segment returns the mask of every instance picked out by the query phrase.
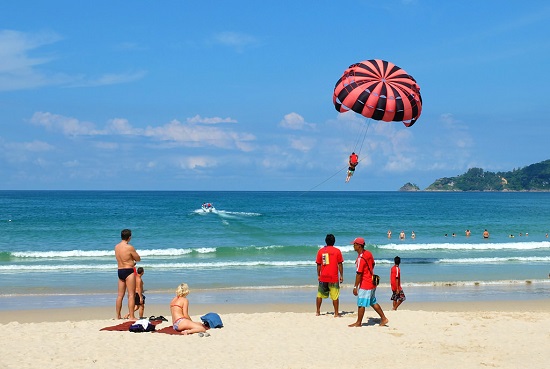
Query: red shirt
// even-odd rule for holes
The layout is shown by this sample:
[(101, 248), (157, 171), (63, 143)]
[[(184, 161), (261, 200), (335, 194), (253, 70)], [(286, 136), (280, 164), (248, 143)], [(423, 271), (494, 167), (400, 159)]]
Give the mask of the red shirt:
[(362, 254), (359, 255), (356, 261), (356, 273), (362, 273), (362, 278), (360, 284), (360, 289), (370, 290), (375, 288), (375, 285), (373, 283), (372, 278), (375, 262), (372, 254), (369, 250), (364, 250)]
[(355, 164), (359, 163), (358, 162), (358, 156), (356, 154), (352, 154), (351, 156), (350, 154), (350, 163)]
[(401, 288), (400, 279), (400, 270), (399, 266), (395, 265), (391, 268), (390, 275), (391, 291), (399, 291), (403, 288)]
[(339, 264), (343, 263), (343, 257), (341, 251), (337, 248), (333, 246), (325, 246), (318, 251), (316, 259), (316, 263), (321, 266), (319, 277), (319, 282), (337, 283), (339, 282), (338, 267)]

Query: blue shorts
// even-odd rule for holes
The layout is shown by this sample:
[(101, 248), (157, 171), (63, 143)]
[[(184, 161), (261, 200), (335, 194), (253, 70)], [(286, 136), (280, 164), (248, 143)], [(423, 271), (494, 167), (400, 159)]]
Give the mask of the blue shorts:
[(333, 300), (338, 300), (340, 292), (339, 283), (338, 283), (319, 282), (317, 297), (320, 298), (327, 298), (329, 297)]
[(378, 303), (376, 299), (375, 294), (376, 289), (367, 290), (361, 289), (359, 289), (358, 294), (357, 303), (358, 307), (363, 307), (372, 306)]

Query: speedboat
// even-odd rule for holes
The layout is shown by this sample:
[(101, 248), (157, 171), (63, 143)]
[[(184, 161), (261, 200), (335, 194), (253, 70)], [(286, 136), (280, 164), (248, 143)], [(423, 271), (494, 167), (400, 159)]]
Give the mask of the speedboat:
[(215, 210), (214, 206), (210, 203), (203, 203), (201, 209), (205, 212), (211, 212), (215, 211)]

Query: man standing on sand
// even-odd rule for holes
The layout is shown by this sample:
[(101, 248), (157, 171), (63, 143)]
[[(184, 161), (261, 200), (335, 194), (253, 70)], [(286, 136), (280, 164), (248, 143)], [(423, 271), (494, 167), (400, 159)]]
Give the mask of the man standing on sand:
[(339, 294), (340, 292), (339, 283), (343, 283), (343, 257), (341, 252), (338, 248), (334, 247), (335, 241), (335, 236), (332, 234), (327, 234), (325, 241), (326, 245), (318, 251), (316, 259), (318, 280), (319, 282), (318, 291), (316, 301), (316, 315), (320, 316), (320, 310), (323, 298), (327, 298), (330, 297), (333, 302), (334, 312), (334, 317), (339, 317)]
[(122, 319), (121, 314), (122, 304), (125, 293), (127, 290), (128, 300), (129, 318), (135, 321), (135, 302), (136, 280), (134, 269), (135, 263), (140, 261), (141, 259), (133, 246), (129, 244), (131, 237), (131, 230), (127, 229), (121, 230), (121, 242), (116, 245), (114, 249), (118, 267), (118, 295), (116, 301), (116, 319)]
[(356, 276), (354, 285), (353, 294), (357, 296), (358, 314), (357, 321), (354, 323), (349, 325), (349, 327), (361, 327), (366, 307), (370, 306), (377, 312), (380, 317), (380, 326), (385, 326), (389, 321), (386, 317), (382, 309), (378, 303), (375, 296), (376, 286), (373, 282), (373, 272), (375, 264), (373, 256), (371, 252), (364, 249), (365, 245), (365, 241), (363, 237), (358, 237), (352, 242), (354, 249), (358, 255), (356, 262)]
[(401, 260), (399, 256), (394, 257), (394, 265), (390, 271), (390, 282), (392, 293), (391, 299), (393, 302), (393, 309), (391, 310), (396, 310), (400, 306), (402, 302), (406, 300), (406, 297), (401, 286), (401, 279), (400, 262)]

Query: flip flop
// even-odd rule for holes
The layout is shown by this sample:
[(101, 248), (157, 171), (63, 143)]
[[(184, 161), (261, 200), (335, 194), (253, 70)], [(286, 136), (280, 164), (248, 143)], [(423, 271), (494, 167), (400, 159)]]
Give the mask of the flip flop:
[(152, 316), (148, 318), (150, 319), (148, 320), (153, 321), (167, 321), (165, 322), (169, 321), (163, 316), (154, 317), (156, 316)]

